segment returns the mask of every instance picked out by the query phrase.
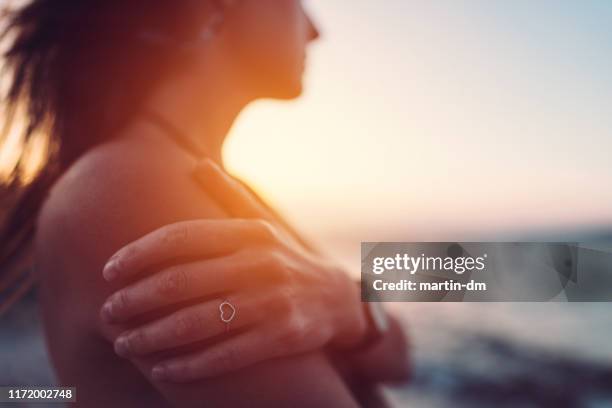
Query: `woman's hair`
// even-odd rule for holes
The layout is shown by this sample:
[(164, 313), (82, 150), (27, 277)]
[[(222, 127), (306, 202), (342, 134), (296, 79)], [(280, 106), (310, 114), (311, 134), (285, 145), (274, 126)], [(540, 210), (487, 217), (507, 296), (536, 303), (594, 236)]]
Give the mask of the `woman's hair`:
[(0, 154), (4, 167), (12, 156), (14, 164), (0, 174), (0, 311), (0, 315), (32, 285), (32, 244), (38, 212), (51, 186), (63, 172), (88, 149), (108, 139), (133, 116), (156, 83), (175, 69), (188, 62), (188, 56), (171, 46), (143, 40), (143, 33), (157, 33), (180, 41), (192, 39), (204, 19), (203, 4), (214, 4), (213, 0), (206, 2), (199, 0), (32, 0), (22, 7), (4, 11), (4, 30), (0, 35), (0, 39), (5, 45), (3, 56), (2, 79), (6, 85), (4, 92), (4, 124), (0, 138)]

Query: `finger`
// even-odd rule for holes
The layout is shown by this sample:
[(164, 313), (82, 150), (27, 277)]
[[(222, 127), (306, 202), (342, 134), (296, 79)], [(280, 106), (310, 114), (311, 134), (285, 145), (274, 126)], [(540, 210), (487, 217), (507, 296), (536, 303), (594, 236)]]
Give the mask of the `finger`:
[(270, 242), (277, 239), (277, 234), (269, 223), (259, 220), (229, 219), (220, 220), (196, 220), (179, 222), (162, 227), (127, 245), (121, 249), (111, 257), (104, 267), (103, 274), (107, 281), (129, 278), (136, 275), (143, 270), (161, 263), (179, 258), (197, 257), (201, 258), (214, 257), (234, 252), (241, 248), (254, 243)]
[(243, 185), (224, 171), (212, 160), (206, 159), (199, 163), (196, 168), (194, 173), (194, 177), (219, 204), (234, 217), (247, 218), (252, 218), (271, 219), (270, 213), (252, 193)]
[(292, 309), (287, 313), (285, 302), (280, 301), (273, 296), (267, 296), (268, 303), (261, 303), (260, 309), (264, 311), (259, 318), (261, 324), (257, 325), (251, 330), (200, 351), (162, 361), (155, 366), (152, 373), (154, 379), (175, 382), (182, 382), (219, 376), (269, 359), (302, 353), (307, 351), (321, 348), (330, 340), (333, 330), (329, 325), (321, 324), (320, 320), (301, 316)]
[[(232, 295), (222, 299), (220, 298), (186, 308), (141, 327), (129, 331), (119, 336), (115, 341), (115, 352), (124, 357), (144, 355), (160, 351), (167, 350), (220, 335), (228, 330), (237, 330), (261, 321), (264, 317), (263, 310), (270, 309), (268, 305), (270, 296), (265, 296), (261, 291), (257, 294), (240, 294)], [(225, 319), (232, 319), (228, 324), (221, 319), (221, 311)], [(229, 306), (223, 302), (229, 302)]]
[(233, 291), (249, 286), (270, 284), (282, 280), (285, 276), (285, 269), (281, 259), (266, 252), (258, 252), (251, 250), (244, 250), (229, 256), (173, 266), (153, 275), (147, 277), (117, 291), (108, 298), (101, 309), (101, 318), (108, 323), (118, 323), (127, 321), (134, 317), (166, 306), (185, 301), (214, 295), (218, 293)]
[(266, 360), (277, 357), (279, 352), (272, 341), (271, 333), (266, 330), (252, 330), (215, 345), (204, 350), (159, 363), (152, 369), (152, 378), (157, 381), (184, 382), (214, 377), (241, 369)]

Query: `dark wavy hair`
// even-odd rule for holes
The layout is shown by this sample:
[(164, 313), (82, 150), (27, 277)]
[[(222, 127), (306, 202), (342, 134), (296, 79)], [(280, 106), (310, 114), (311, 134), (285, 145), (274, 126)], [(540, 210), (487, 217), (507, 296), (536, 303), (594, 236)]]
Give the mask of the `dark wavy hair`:
[[(2, 79), (8, 81), (3, 95), (5, 122), (0, 135), (0, 158), (14, 152), (18, 158), (0, 181), (0, 201), (2, 210), (0, 214), (0, 315), (34, 284), (32, 245), (39, 210), (52, 184), (68, 167), (88, 149), (108, 139), (135, 114), (144, 99), (159, 80), (189, 62), (189, 56), (172, 42), (164, 43), (144, 40), (141, 33), (154, 32), (179, 42), (193, 39), (205, 18), (206, 6), (218, 6), (213, 0), (33, 0), (23, 6), (5, 10), (3, 15), (4, 27), (0, 39), (5, 45), (3, 56)], [(48, 147), (35, 176), (28, 176), (27, 170), (32, 155), (28, 154), (37, 143)], [(17, 125), (21, 129), (17, 150), (9, 141)]]

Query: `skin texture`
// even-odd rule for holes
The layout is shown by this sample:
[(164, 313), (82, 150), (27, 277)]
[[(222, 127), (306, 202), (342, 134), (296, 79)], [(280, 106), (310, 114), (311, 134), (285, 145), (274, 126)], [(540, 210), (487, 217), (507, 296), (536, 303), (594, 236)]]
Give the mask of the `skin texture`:
[[(99, 318), (99, 309), (106, 297), (119, 288), (108, 284), (100, 273), (106, 260), (120, 247), (150, 231), (170, 223), (198, 218), (221, 218), (226, 216), (189, 176), (190, 166), (189, 158), (167, 141), (137, 142), (127, 139), (100, 147), (84, 157), (57, 183), (41, 215), (37, 241), (41, 283), (41, 304), (51, 357), (62, 383), (76, 385), (79, 390), (79, 404), (86, 407), (139, 405), (164, 406), (162, 395), (175, 406), (201, 406), (203, 400), (212, 406), (253, 406), (254, 401), (262, 406), (275, 406), (283, 402), (308, 406), (318, 405), (355, 406), (355, 401), (339, 375), (323, 353), (317, 352), (262, 363), (228, 376), (182, 384), (171, 384), (151, 379), (151, 368), (162, 356), (124, 360), (113, 352), (113, 341), (125, 328), (102, 324)], [(96, 184), (90, 182), (93, 175), (105, 174)]]

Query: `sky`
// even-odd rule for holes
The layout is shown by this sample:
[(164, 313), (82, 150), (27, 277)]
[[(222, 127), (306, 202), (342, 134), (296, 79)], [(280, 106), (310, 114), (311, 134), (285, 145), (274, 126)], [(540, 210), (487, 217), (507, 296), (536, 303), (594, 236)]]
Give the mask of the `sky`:
[(230, 170), (250, 183), (307, 235), (324, 242), (343, 240), (354, 249), (359, 241), (460, 239), (465, 236), (499, 236), (509, 232), (570, 231), (585, 228), (612, 228), (612, 114), (612, 3), (608, 0), (430, 0), (303, 0), (323, 35), (309, 50), (304, 95), (296, 102), (260, 101), (249, 107), (239, 118), (227, 141), (223, 155)]
[(612, 2), (605, 0), (570, 1), (562, 0), (439, 0), (435, 1), (397, 0), (306, 0), (305, 4), (322, 31), (322, 39), (310, 49), (303, 98), (292, 102), (262, 101), (247, 109), (233, 129), (224, 151), (230, 170), (247, 180), (303, 230), (315, 236), (343, 236), (355, 241), (438, 238), (465, 233), (489, 233), (612, 226), (612, 114)]

